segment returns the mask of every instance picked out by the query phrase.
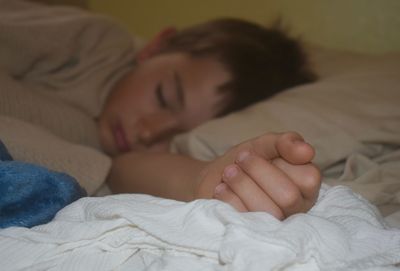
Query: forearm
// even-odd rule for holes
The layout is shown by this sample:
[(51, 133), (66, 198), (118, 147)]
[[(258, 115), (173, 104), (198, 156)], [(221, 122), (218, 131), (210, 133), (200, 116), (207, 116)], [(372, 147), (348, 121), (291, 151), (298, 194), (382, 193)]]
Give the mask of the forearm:
[(114, 158), (112, 168), (108, 178), (108, 183), (111, 189), (115, 193), (143, 193), (168, 198), (185, 201), (189, 201), (194, 199), (199, 179), (205, 167), (208, 163), (184, 156), (167, 153), (131, 152)]

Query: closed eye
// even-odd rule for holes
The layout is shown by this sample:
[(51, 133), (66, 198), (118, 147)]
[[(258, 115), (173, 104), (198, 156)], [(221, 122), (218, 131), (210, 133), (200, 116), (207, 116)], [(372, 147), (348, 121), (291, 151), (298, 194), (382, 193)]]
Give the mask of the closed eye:
[(164, 95), (162, 85), (163, 84), (159, 83), (156, 88), (156, 95), (158, 103), (161, 108), (167, 108), (168, 106), (167, 102)]

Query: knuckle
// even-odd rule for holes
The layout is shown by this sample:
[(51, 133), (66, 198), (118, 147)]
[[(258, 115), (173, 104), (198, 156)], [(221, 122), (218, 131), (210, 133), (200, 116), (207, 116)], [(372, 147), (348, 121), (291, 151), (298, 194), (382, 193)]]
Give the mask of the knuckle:
[(283, 195), (282, 194), (280, 206), (285, 209), (292, 209), (297, 207), (302, 199), (301, 194), (297, 189), (287, 189)]
[(255, 139), (250, 140), (250, 146), (255, 149), (256, 149), (256, 151), (258, 146), (262, 146), (266, 143), (264, 142), (268, 142), (274, 139), (274, 138), (278, 138), (280, 135), (280, 133), (270, 132), (263, 134), (254, 138)]
[(283, 159), (279, 157), (277, 158), (273, 158), (275, 159), (271, 160), (271, 164), (275, 165), (276, 166), (280, 169), (284, 171), (285, 171), (286, 167), (287, 169), (288, 162), (287, 162)]
[(242, 151), (244, 152), (240, 152), (237, 158), (236, 162), (246, 173), (251, 172), (256, 170), (260, 168), (262, 158), (255, 153), (254, 152), (246, 151)]
[(317, 166), (313, 165), (314, 164), (310, 164), (307, 166), (307, 170), (305, 176), (304, 175), (303, 185), (305, 189), (312, 190), (319, 188), (319, 187), (321, 183), (321, 177), (322, 179), (321, 173)]

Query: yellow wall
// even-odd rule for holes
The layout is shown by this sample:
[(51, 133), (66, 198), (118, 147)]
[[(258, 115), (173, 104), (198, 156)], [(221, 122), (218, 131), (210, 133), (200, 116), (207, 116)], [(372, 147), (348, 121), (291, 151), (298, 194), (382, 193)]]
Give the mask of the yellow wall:
[(292, 34), (300, 35), (304, 40), (316, 43), (326, 47), (376, 53), (377, 52), (400, 51), (400, 0), (201, 0), (184, 0), (88, 0), (90, 9), (117, 17), (124, 24), (134, 33), (146, 38), (150, 37), (163, 27), (170, 25), (174, 25), (180, 28), (209, 19), (221, 16), (231, 16), (249, 19), (261, 23), (267, 23), (281, 15), (285, 23), (290, 26)]

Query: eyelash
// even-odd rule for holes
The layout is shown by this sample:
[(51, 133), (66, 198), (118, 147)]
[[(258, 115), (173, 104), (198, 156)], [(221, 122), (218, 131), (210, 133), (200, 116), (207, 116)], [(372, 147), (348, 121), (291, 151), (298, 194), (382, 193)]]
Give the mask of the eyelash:
[(156, 89), (156, 93), (157, 99), (159, 106), (163, 108), (167, 108), (167, 106), (168, 106), (165, 98), (162, 91), (162, 87), (161, 83), (157, 85)]

